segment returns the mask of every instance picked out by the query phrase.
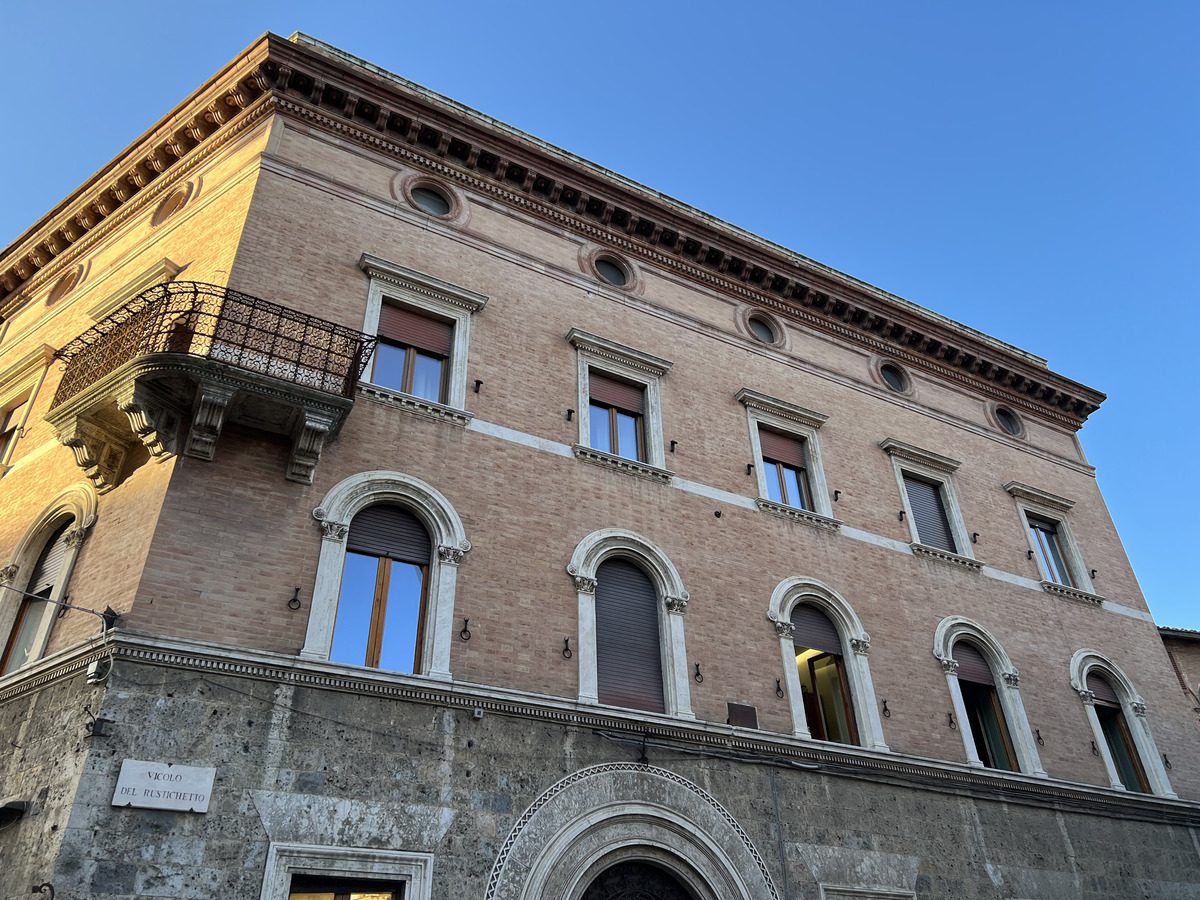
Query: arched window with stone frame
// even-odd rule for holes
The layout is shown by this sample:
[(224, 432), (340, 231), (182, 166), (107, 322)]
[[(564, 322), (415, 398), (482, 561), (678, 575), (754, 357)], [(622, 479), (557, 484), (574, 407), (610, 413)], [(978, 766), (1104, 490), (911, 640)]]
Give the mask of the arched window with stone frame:
[(1046, 777), (1028, 721), (1019, 689), (1019, 673), (1000, 644), (982, 625), (965, 617), (953, 616), (942, 619), (935, 632), (933, 654), (943, 669), (951, 696), (955, 723), (964, 743), (968, 764), (976, 767), (1015, 771), (1039, 777)]
[(834, 590), (816, 579), (794, 576), (781, 581), (772, 594), (767, 615), (777, 634), (795, 736), (856, 744), (873, 750), (887, 751), (868, 662), (870, 637), (849, 603)]
[[(397, 577), (411, 581), (419, 575), (407, 569), (419, 569), (420, 591), (415, 623), (414, 674), (450, 681), (450, 654), (458, 566), (471, 546), (457, 512), (443, 494), (419, 479), (394, 471), (369, 471), (350, 476), (333, 487), (312, 514), (322, 527), (322, 542), (302, 658), (330, 660), (334, 653), (340, 599), (349, 554), (352, 568), (371, 569), (375, 580), (370, 612), (364, 612), (365, 625), (343, 618), (341, 627), (364, 631), (364, 664), (377, 666), (384, 653), (388, 595)], [(424, 566), (416, 556), (417, 527), (423, 528), (428, 539), (428, 560)], [(371, 528), (357, 528), (356, 522)], [(378, 517), (380, 522), (364, 522)]]
[[(632, 700), (637, 708), (684, 718), (693, 718), (683, 622), (689, 596), (673, 564), (661, 549), (633, 531), (611, 528), (593, 532), (578, 543), (567, 570), (574, 583), (577, 597), (579, 702), (592, 704), (623, 705), (622, 699)], [(662, 707), (649, 699), (658, 682), (639, 686), (617, 677), (624, 658), (633, 659), (647, 682), (657, 673), (661, 676)], [(658, 650), (658, 673), (653, 672), (653, 650)]]
[(1070, 684), (1083, 702), (1096, 749), (1103, 760), (1110, 788), (1176, 798), (1148, 723), (1146, 705), (1123, 670), (1107, 657), (1093, 649), (1080, 649), (1073, 655), (1070, 664)]
[(0, 636), (4, 636), (3, 654), (0, 658), (0, 676), (11, 674), (33, 663), (44, 655), (61, 604), (65, 602), (68, 586), (79, 552), (96, 517), (98, 501), (95, 489), (90, 483), (80, 482), (60, 493), (28, 527), (15, 548), (7, 564), (0, 569)]

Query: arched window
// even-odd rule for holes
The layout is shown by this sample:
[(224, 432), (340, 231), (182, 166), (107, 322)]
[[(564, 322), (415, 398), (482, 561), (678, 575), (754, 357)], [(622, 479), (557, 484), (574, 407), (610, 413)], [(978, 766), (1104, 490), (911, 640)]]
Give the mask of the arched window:
[(575, 582), (579, 620), (578, 653), (580, 702), (609, 704), (691, 718), (690, 688), (682, 617), (690, 599), (672, 563), (660, 549), (636, 533), (620, 529), (606, 529), (591, 534), (578, 544), (567, 569)]
[(322, 525), (323, 536), (302, 658), (372, 666), (448, 680), (457, 568), (471, 547), (457, 513), (442, 494), (418, 479), (397, 472), (373, 471), (350, 476), (329, 491), (312, 514)]
[(782, 581), (773, 593), (767, 615), (778, 637), (793, 720), (793, 733), (799, 737), (863, 746), (886, 752), (868, 661), (870, 637), (849, 604), (836, 592), (817, 580), (794, 576)]
[(431, 547), (428, 531), (412, 513), (397, 505), (381, 504), (361, 509), (351, 521), (346, 540), (346, 552), (330, 657), (332, 661), (402, 672), (420, 672)]
[(967, 618), (954, 616), (943, 619), (936, 629), (933, 653), (943, 668), (950, 691), (956, 725), (963, 740), (968, 763), (972, 765), (1045, 777), (1020, 696), (1018, 672), (996, 639), (979, 624)]
[(1096, 748), (1103, 760), (1111, 787), (1121, 790), (1175, 797), (1146, 719), (1146, 706), (1123, 671), (1107, 658), (1094, 650), (1080, 650), (1073, 655), (1070, 666), (1071, 684), (1083, 701)]

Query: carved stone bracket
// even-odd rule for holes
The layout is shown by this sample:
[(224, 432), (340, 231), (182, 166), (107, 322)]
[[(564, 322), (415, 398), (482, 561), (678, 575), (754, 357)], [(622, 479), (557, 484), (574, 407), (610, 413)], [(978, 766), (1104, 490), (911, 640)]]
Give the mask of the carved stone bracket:
[(14, 581), (19, 569), (18, 565), (10, 564), (0, 568), (0, 584), (10, 584)]
[(304, 484), (312, 484), (314, 472), (321, 455), (324, 442), (334, 423), (334, 416), (310, 410), (305, 409), (293, 435), (293, 445), (286, 475), (286, 479)]
[(854, 653), (861, 655), (868, 655), (870, 647), (870, 636), (865, 634), (859, 638), (850, 638), (850, 645)]
[(177, 435), (182, 413), (151, 385), (143, 382), (131, 381), (116, 396), (117, 407), (126, 415), (133, 431), (156, 460), (162, 461), (176, 454)]
[(689, 596), (685, 595), (683, 596), (667, 596), (664, 600), (665, 606), (669, 613), (681, 615), (685, 612), (689, 601)]
[(1094, 704), (1095, 696), (1094, 692), (1087, 690), (1079, 690), (1078, 693), (1082, 702), (1088, 705)]
[(87, 529), (80, 527), (76, 527), (67, 531), (64, 535), (63, 539), (65, 544), (68, 548), (75, 549), (81, 547), (87, 536)]
[(107, 493), (117, 486), (126, 458), (129, 443), (124, 436), (116, 433), (110, 429), (76, 416), (58, 426), (59, 440), (73, 451), (76, 463), (93, 483), (100, 494)]
[(343, 542), (348, 533), (348, 524), (331, 521), (321, 521), (321, 525), (324, 538), (339, 542)]
[(1014, 671), (1001, 673), (1002, 680), (1010, 688), (1016, 689), (1019, 685), (1019, 674), (1015, 669)]
[(1142, 702), (1132, 702), (1130, 705), (1134, 715), (1143, 718), (1146, 716), (1147, 710), (1146, 704)]
[(791, 622), (782, 620), (773, 620), (773, 626), (778, 637), (792, 639), (794, 636), (795, 625)]
[(595, 594), (597, 583), (596, 579), (580, 575), (572, 575), (573, 581), (577, 592), (587, 594)]
[(185, 450), (186, 455), (211, 461), (214, 456), (216, 443), (224, 423), (229, 404), (235, 392), (234, 387), (202, 380), (197, 389), (192, 423), (187, 439)]
[(944, 673), (957, 676), (959, 665), (958, 661), (951, 658), (938, 658)]

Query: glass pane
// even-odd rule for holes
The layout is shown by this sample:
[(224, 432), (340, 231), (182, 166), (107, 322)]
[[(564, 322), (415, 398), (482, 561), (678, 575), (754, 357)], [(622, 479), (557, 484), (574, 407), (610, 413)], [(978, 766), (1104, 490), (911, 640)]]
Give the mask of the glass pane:
[(380, 559), (348, 551), (346, 555), (330, 657), (331, 661), (361, 666), (366, 664), (366, 654), (375, 587)]
[(1095, 710), (1119, 776), (1120, 780), (1127, 790), (1134, 792), (1145, 792), (1138, 775), (1136, 764), (1133, 758), (1132, 751), (1121, 726), (1122, 713), (1118, 710), (1096, 705)]
[(1053, 579), (1064, 585), (1070, 586), (1074, 585), (1062, 554), (1060, 544), (1056, 534), (1046, 534), (1046, 538), (1054, 573)]
[(597, 271), (604, 280), (616, 286), (623, 286), (627, 283), (628, 279), (624, 271), (618, 265), (611, 261), (606, 259), (598, 259), (595, 264)]
[(836, 658), (828, 653), (811, 660), (812, 672), (815, 690), (819, 698), (822, 717), (827, 739), (838, 743), (851, 743), (851, 728), (847, 710), (843, 701), (843, 691)]
[(387, 596), (383, 638), (379, 667), (385, 670), (407, 673), (414, 672), (424, 570), (422, 566), (393, 561)]
[(988, 767), (1008, 771), (1014, 769), (1007, 749), (1006, 726), (992, 687), (959, 680), (959, 687), (968, 716), (977, 753), (983, 763)]
[(624, 412), (616, 411), (619, 447), (616, 451), (617, 455), (631, 459), (639, 459), (638, 442), (639, 418)]
[(12, 648), (3, 673), (7, 674), (23, 667), (37, 658), (35, 644), (36, 637), (43, 623), (53, 614), (57, 608), (45, 600), (26, 600), (27, 606), (18, 631), (13, 639)]
[(784, 503), (782, 488), (780, 478), (780, 465), (775, 463), (764, 462), (764, 472), (766, 479), (768, 498), (777, 503)]
[(591, 403), (589, 410), (590, 428), (590, 447), (605, 452), (612, 452), (610, 430), (610, 412), (608, 408)]
[(773, 330), (764, 320), (757, 318), (751, 318), (748, 324), (752, 333), (762, 341), (766, 343), (774, 343), (776, 339)]
[(435, 402), (441, 402), (441, 386), (443, 366), (442, 358), (428, 355), (418, 351), (413, 351), (415, 354), (413, 384), (411, 392), (415, 396)]
[(808, 497), (803, 473), (791, 467), (782, 467), (786, 481), (788, 504), (797, 508), (808, 509)]
[(397, 390), (403, 390), (403, 376), (406, 352), (405, 348), (381, 341), (378, 345), (375, 355), (375, 362), (371, 380), (375, 384)]
[(451, 208), (448, 200), (438, 192), (432, 189), (424, 187), (419, 187), (412, 190), (412, 197), (415, 203), (424, 210), (434, 215), (445, 215), (449, 213)]

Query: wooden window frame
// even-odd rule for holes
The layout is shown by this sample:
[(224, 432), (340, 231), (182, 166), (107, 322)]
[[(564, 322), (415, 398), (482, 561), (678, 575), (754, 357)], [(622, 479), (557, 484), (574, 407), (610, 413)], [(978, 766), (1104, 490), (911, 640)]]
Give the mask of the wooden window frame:
[[(646, 462), (645, 418), (642, 414), (617, 406), (593, 399), (589, 399), (589, 407), (596, 407), (606, 409), (608, 416), (609, 447), (605, 448), (592, 448), (618, 456), (626, 456), (620, 452), (619, 427), (619, 414), (623, 414), (633, 418), (635, 423), (636, 455), (628, 458), (635, 459), (640, 462)], [(591, 435), (589, 430), (589, 443)]]
[[(1112, 711), (1106, 716), (1114, 720), (1126, 755), (1130, 761), (1138, 787), (1136, 791), (1121, 778), (1122, 783), (1127, 791), (1151, 794), (1150, 784), (1123, 710), (1120, 704), (1094, 698), (1093, 703), (1097, 710), (1096, 714), (1101, 726), (1101, 731), (1108, 746), (1109, 753), (1113, 754), (1114, 749), (1108, 734), (1104, 729), (1104, 718), (1098, 710), (1105, 709)], [(1121, 771), (1114, 757), (1114, 762), (1119, 776)]]
[[(994, 685), (986, 685), (975, 682), (966, 682), (972, 685), (969, 697), (968, 692), (964, 692), (963, 701), (972, 729), (972, 735), (976, 748), (985, 767), (1005, 771), (1020, 771), (1004, 711)], [(982, 707), (984, 702), (995, 720), (1001, 741), (999, 750), (1003, 751), (1007, 767), (995, 765), (997, 749), (993, 747), (984, 728), (982, 719), (984, 711)], [(963, 679), (959, 679), (959, 685), (962, 692)]]
[[(839, 688), (843, 712), (849, 725), (850, 734), (848, 741), (836, 741), (829, 737), (825, 722), (825, 707), (820, 695), (816, 690), (810, 693), (802, 691), (802, 698), (805, 703), (806, 716), (813, 739), (853, 746), (860, 746), (857, 720), (846, 665), (843, 655), (826, 652), (822, 652), (803, 661), (807, 665), (809, 678), (815, 688), (816, 682), (815, 664), (818, 660), (833, 659), (839, 680)], [(816, 716), (809, 715), (810, 696), (812, 705), (817, 712)], [(801, 652), (811, 648), (795, 648)]]
[(380, 336), (379, 343), (405, 351), (405, 358), (401, 378), (401, 384), (397, 386), (387, 385), (374, 380), (375, 370), (379, 361), (379, 350), (375, 352), (371, 367), (371, 380), (376, 386), (395, 389), (407, 394), (413, 394), (413, 384), (415, 377), (416, 359), (417, 355), (439, 359), (440, 365), (438, 397), (433, 401), (445, 405), (448, 391), (449, 356), (437, 354), (416, 346)]
[[(379, 668), (382, 655), (387, 608), (387, 601), (392, 567), (395, 561), (387, 557), (374, 557), (378, 560), (364, 665), (371, 668)], [(421, 585), (416, 626), (416, 632), (412, 673), (420, 673), (422, 662), (430, 571), (430, 565), (418, 565), (421, 572)], [(400, 563), (406, 565), (417, 565), (410, 563)]]

